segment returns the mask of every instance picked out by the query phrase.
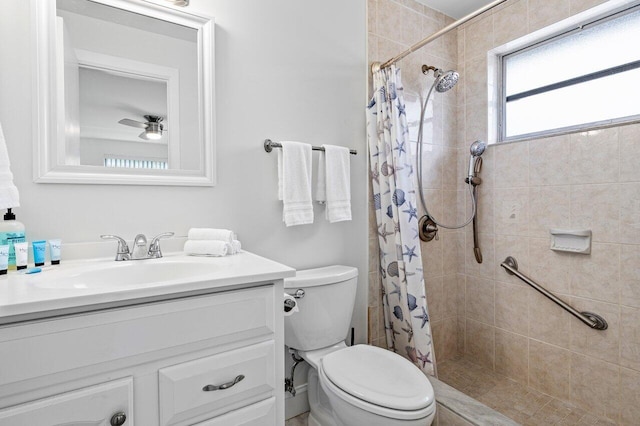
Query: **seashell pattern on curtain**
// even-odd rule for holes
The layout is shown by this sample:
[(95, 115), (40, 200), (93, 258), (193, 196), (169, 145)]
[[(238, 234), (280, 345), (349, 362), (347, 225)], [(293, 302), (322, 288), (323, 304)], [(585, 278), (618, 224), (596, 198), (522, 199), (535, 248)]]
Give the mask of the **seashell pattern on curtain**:
[(393, 65), (374, 73), (374, 95), (367, 108), (367, 128), (370, 162), (370, 175), (377, 223), (383, 293), (383, 304), (386, 335), (388, 348), (409, 359), (426, 374), (435, 375), (435, 359), (425, 291), (418, 227), (418, 209), (416, 201), (416, 177), (411, 157), (408, 153), (408, 130), (400, 69)]

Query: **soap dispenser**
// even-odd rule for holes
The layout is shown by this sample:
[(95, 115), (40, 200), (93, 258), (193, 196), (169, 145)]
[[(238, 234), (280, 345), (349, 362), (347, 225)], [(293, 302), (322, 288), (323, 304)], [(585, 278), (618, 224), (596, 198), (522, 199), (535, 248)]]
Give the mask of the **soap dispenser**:
[(0, 221), (0, 244), (5, 245), (9, 245), (9, 255), (8, 270), (16, 270), (16, 260), (14, 243), (26, 241), (25, 236), (25, 225), (15, 219), (16, 217), (11, 208), (8, 208), (4, 216), (4, 221)]

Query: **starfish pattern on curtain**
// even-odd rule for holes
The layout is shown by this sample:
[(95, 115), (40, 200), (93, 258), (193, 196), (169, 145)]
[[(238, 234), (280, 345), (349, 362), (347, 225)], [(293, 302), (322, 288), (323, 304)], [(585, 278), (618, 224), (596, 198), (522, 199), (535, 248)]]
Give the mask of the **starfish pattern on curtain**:
[(418, 214), (415, 189), (416, 185), (412, 159), (408, 151), (408, 130), (400, 69), (394, 65), (374, 72), (374, 95), (367, 108), (367, 127), (370, 161), (370, 172), (377, 225), (380, 256), (380, 270), (382, 279), (384, 319), (388, 348), (404, 356), (415, 364), (426, 374), (435, 375), (435, 359), (424, 283), (418, 227)]

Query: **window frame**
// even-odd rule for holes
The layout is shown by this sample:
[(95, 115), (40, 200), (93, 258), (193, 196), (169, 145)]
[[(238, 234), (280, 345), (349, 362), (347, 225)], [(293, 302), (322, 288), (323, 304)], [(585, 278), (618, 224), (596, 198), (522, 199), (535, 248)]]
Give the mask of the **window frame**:
[[(534, 33), (546, 32), (543, 36), (532, 39), (526, 36), (522, 38), (530, 40), (517, 47), (506, 50), (499, 49), (495, 57), (498, 74), (497, 79), (497, 126), (496, 143), (507, 143), (534, 139), (559, 135), (640, 122), (640, 113), (633, 115), (584, 123), (568, 126), (515, 135), (506, 137), (506, 115), (507, 97), (505, 93), (506, 83), (506, 63), (505, 58), (510, 56), (528, 51), (580, 32), (584, 30), (618, 18), (629, 13), (640, 11), (640, 2), (634, 1), (617, 8), (607, 10), (595, 16), (590, 16), (564, 26), (562, 22), (550, 27), (565, 26), (561, 29), (548, 33), (544, 29)], [(575, 80), (577, 83), (565, 85), (554, 90), (592, 80), (589, 76), (597, 73), (588, 73), (565, 81)], [(624, 64), (618, 67), (625, 67), (631, 65), (633, 70), (640, 68), (640, 60)], [(527, 91), (532, 91), (555, 85), (551, 84)], [(580, 18), (584, 13), (575, 16)], [(548, 92), (552, 90), (544, 90)]]

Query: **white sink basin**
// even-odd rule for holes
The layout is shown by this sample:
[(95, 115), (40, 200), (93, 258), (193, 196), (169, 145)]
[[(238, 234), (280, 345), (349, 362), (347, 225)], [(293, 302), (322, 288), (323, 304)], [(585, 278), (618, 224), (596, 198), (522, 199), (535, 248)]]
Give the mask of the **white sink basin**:
[(49, 275), (49, 279), (33, 282), (34, 287), (50, 289), (93, 289), (118, 288), (154, 284), (171, 281), (180, 281), (187, 282), (211, 273), (215, 271), (216, 267), (209, 263), (185, 260), (149, 259), (151, 260), (115, 262), (98, 266), (79, 268), (66, 271), (56, 271), (55, 276)]

